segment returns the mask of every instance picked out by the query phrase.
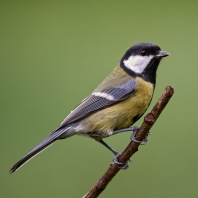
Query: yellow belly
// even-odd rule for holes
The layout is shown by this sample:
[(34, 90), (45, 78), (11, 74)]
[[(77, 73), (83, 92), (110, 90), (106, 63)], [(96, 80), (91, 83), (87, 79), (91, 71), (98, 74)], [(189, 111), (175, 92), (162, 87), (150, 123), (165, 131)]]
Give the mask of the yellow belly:
[(132, 95), (125, 99), (119, 102), (114, 105), (99, 111), (91, 115), (84, 120), (83, 124), (87, 132), (94, 132), (94, 133), (102, 138), (106, 137), (112, 134), (113, 131), (117, 129), (121, 129), (126, 128), (132, 125), (137, 119), (137, 118), (141, 117), (148, 107), (152, 98), (153, 92), (153, 85), (150, 83), (146, 82), (140, 78), (138, 76), (136, 79), (136, 91), (133, 92)]

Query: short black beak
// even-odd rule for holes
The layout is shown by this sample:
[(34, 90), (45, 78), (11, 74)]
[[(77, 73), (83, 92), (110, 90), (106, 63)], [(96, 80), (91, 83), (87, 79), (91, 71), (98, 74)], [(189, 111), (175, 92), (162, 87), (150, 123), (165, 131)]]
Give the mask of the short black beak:
[(155, 56), (161, 57), (165, 57), (170, 55), (171, 54), (165, 51), (159, 51), (159, 53)]

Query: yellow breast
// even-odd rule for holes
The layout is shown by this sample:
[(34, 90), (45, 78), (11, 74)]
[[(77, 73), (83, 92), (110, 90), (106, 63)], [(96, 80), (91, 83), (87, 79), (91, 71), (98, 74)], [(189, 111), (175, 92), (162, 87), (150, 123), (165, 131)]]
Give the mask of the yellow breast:
[(111, 135), (114, 130), (126, 128), (130, 126), (140, 117), (141, 117), (148, 107), (151, 101), (153, 93), (153, 84), (149, 83), (138, 77), (136, 79), (136, 90), (127, 98), (109, 107), (99, 111), (91, 115), (84, 120), (83, 124), (85, 128), (86, 128), (88, 132), (93, 132), (103, 138), (108, 136)]

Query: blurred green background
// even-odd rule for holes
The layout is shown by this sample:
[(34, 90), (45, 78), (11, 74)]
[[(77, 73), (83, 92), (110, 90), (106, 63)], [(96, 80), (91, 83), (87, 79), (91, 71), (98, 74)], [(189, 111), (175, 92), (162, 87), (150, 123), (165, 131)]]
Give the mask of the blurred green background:
[[(112, 181), (100, 197), (146, 197), (150, 198), (185, 197), (197, 197), (198, 172), (197, 141), (197, 101), (198, 97), (197, 84), (197, 75), (198, 17), (196, 1), (115, 1), (59, 1), (0, 1), (0, 91), (1, 95), (0, 110), (1, 129), (0, 146), (0, 197), (26, 197), (30, 198), (41, 197), (82, 197), (95, 183), (105, 171), (113, 158), (112, 154), (99, 144), (90, 139), (77, 136), (56, 143), (11, 176), (8, 172), (10, 167), (25, 154), (57, 127), (66, 115), (104, 79), (118, 63), (121, 57), (130, 46), (139, 42), (152, 42), (159, 45), (162, 49), (170, 52), (171, 56), (164, 59), (159, 66), (157, 84), (154, 97), (149, 109), (154, 105), (167, 85), (174, 86), (175, 94), (155, 125), (152, 129), (152, 134), (147, 145), (140, 148), (138, 153), (133, 156), (133, 162), (127, 171), (121, 171)], [(130, 132), (106, 139), (113, 148), (122, 151), (129, 142)], [(140, 125), (142, 120), (135, 124)]]

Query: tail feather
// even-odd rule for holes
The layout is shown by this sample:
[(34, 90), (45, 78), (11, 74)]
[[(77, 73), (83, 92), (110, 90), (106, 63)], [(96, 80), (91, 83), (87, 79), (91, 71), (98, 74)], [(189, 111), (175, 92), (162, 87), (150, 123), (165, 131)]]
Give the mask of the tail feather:
[(50, 136), (45, 139), (29, 152), (11, 168), (9, 172), (11, 173), (9, 174), (11, 174), (16, 171), (26, 163), (41, 152), (47, 148), (55, 142), (58, 138), (60, 136), (65, 132), (65, 129), (61, 129), (57, 131), (56, 132), (51, 134)]

